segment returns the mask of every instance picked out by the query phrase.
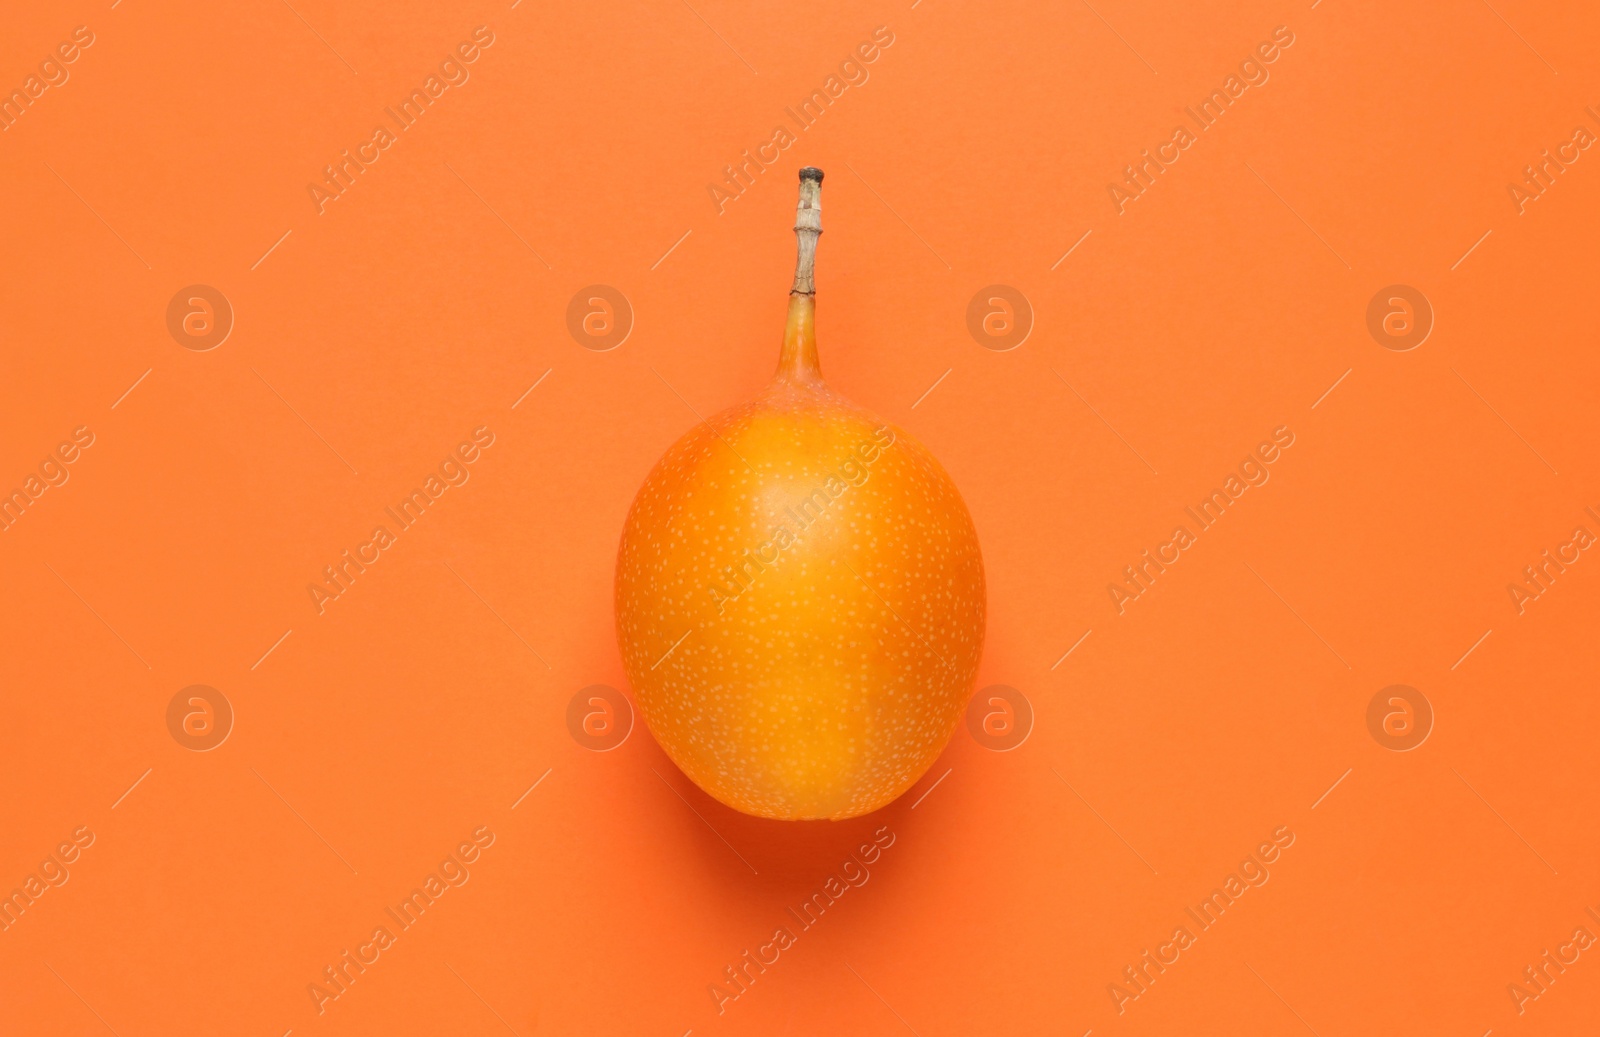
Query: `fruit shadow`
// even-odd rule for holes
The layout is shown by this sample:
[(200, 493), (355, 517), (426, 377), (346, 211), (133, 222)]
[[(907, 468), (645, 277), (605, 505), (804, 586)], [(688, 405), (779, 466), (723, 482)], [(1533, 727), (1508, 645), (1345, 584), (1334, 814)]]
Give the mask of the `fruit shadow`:
[[(831, 875), (839, 875), (843, 862), (863, 854), (876, 858), (870, 847), (892, 836), (895, 841), (894, 857), (910, 856), (901, 840), (933, 822), (928, 815), (917, 816), (913, 805), (938, 782), (951, 765), (948, 761), (959, 751), (954, 739), (914, 787), (889, 804), (868, 814), (844, 820), (780, 820), (757, 817), (736, 810), (711, 797), (678, 768), (645, 729), (635, 751), (648, 764), (650, 783), (665, 784), (672, 790), (668, 800), (681, 804), (682, 825), (693, 832), (706, 869), (725, 875), (730, 854), (735, 855), (748, 867), (756, 888), (768, 892), (816, 885)], [(911, 844), (923, 842), (912, 837)]]

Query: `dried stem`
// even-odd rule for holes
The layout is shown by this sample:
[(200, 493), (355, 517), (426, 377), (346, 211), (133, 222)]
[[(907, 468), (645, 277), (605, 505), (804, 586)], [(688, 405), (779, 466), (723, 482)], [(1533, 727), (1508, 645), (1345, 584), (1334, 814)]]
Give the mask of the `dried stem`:
[(798, 247), (798, 254), (793, 293), (815, 295), (814, 265), (818, 239), (822, 231), (820, 215), (820, 194), (823, 172), (813, 167), (806, 167), (800, 170), (800, 193), (795, 225)]
[(798, 258), (778, 370), (778, 378), (794, 383), (822, 384), (816, 344), (814, 267), (817, 242), (821, 232), (820, 209), (820, 189), (823, 173), (819, 169), (807, 167), (800, 170), (800, 196), (795, 225), (798, 247)]

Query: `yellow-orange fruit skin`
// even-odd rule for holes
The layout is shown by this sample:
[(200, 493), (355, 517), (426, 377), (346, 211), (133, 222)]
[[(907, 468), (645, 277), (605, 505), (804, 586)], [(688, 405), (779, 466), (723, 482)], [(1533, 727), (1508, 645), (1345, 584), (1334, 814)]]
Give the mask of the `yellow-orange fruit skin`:
[(674, 762), (707, 793), (740, 812), (780, 819), (844, 819), (878, 809), (911, 787), (942, 751), (967, 706), (986, 630), (984, 573), (976, 530), (956, 486), (930, 452), (908, 435), (815, 382), (778, 379), (758, 398), (706, 421), (679, 440), (650, 472), (628, 514), (619, 550), (615, 584), (617, 632), (627, 675), (648, 728)]

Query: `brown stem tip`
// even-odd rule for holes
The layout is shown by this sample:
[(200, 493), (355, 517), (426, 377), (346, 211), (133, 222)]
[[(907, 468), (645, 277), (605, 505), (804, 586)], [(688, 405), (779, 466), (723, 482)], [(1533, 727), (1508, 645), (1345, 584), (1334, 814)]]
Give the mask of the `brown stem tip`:
[(804, 167), (799, 172), (799, 200), (794, 229), (797, 236), (798, 253), (795, 277), (792, 293), (815, 295), (814, 266), (817, 241), (822, 231), (820, 216), (820, 192), (824, 172), (814, 167)]

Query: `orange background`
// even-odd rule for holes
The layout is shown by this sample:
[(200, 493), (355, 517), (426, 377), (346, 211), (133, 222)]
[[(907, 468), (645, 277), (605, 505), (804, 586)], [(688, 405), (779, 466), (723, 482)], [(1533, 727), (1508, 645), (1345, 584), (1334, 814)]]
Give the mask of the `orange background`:
[[(1506, 986), (1600, 911), (1595, 734), (1600, 565), (1587, 551), (1519, 616), (1506, 585), (1600, 510), (1594, 309), (1600, 153), (1587, 151), (1522, 213), (1507, 187), (1600, 109), (1595, 14), (1539, 0), (1431, 4), (1244, 2), (1224, 12), (1118, 1), (958, 6), (939, 0), (753, 10), (721, 0), (586, 5), (117, 2), (7, 7), (0, 85), (13, 90), (80, 24), (96, 39), (0, 139), (8, 227), (0, 277), (0, 490), (20, 486), (57, 444), (85, 424), (96, 440), (0, 539), (4, 708), (0, 891), (20, 883), (80, 825), (95, 842), (0, 938), (0, 1031), (23, 1034), (776, 1034), (1576, 1034), (1600, 1018), (1600, 948), (1588, 951), (1520, 1014)], [(822, 365), (835, 386), (926, 442), (962, 487), (986, 550), (991, 624), (979, 685), (1013, 685), (1033, 704), (1035, 729), (1013, 752), (985, 750), (964, 729), (910, 795), (856, 822), (785, 825), (732, 814), (688, 783), (641, 728), (610, 753), (580, 748), (565, 726), (568, 700), (588, 684), (624, 685), (610, 617), (613, 556), (626, 507), (651, 464), (696, 418), (751, 397), (773, 368), (793, 258), (794, 169), (827, 170), (819, 279)], [(320, 616), (305, 590), (478, 425), (497, 438), (455, 487)], [(1278, 425), (1297, 436), (1270, 472), (1120, 616), (1105, 590)], [(478, 826), (496, 838), (453, 888), (320, 1015), (307, 989)], [(881, 825), (896, 836), (872, 871), (720, 1015), (708, 990)], [(1296, 839), (1253, 888), (1121, 1014), (1107, 990), (1280, 825)], [(319, 214), (307, 188), (482, 24), (495, 40), (420, 120)], [(1120, 215), (1107, 189), (1281, 25), (1295, 38), (1236, 104)], [(719, 213), (707, 190), (882, 25), (895, 39), (794, 147)], [(566, 329), (567, 302), (591, 283), (622, 291), (636, 323), (620, 349), (586, 350)], [(1020, 349), (987, 350), (966, 328), (968, 300), (993, 283), (1025, 294), (1035, 325)], [(1367, 730), (1368, 700), (1393, 683), (1421, 690), (1436, 718), (1422, 746), (1395, 753)], [(193, 683), (218, 688), (236, 714), (226, 742), (195, 753), (168, 733), (167, 703)], [(168, 300), (193, 283), (216, 287), (236, 313), (226, 342), (195, 352), (167, 331)], [(1367, 328), (1368, 300), (1392, 283), (1421, 290), (1436, 320), (1420, 348), (1389, 350)]]

